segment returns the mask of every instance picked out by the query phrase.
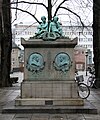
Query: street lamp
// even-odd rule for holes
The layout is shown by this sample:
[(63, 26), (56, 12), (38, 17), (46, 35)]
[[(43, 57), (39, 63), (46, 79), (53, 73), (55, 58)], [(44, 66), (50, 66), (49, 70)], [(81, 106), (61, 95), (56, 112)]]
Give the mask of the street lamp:
[(87, 75), (87, 63), (88, 51), (85, 52), (86, 59), (85, 63), (86, 67), (86, 77)]

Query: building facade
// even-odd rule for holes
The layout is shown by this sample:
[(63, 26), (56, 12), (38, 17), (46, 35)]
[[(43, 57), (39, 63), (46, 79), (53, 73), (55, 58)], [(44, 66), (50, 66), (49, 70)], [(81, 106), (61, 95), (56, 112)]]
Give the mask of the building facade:
[(85, 53), (86, 49), (81, 47), (76, 47), (74, 48), (75, 62), (75, 66), (76, 70), (80, 71), (80, 70), (84, 71), (85, 69), (85, 61), (86, 57), (85, 59)]
[(63, 25), (63, 29), (65, 36), (67, 36), (72, 39), (76, 37), (78, 37), (78, 45), (76, 45), (80, 48), (84, 48), (83, 49), (85, 48), (87, 52), (88, 50), (88, 56), (89, 54), (88, 59), (89, 57), (88, 64), (93, 64), (93, 30), (91, 26), (85, 26), (84, 28), (81, 26), (66, 26), (68, 27), (64, 26)]
[(11, 59), (11, 72), (18, 71), (19, 71), (20, 67), (19, 56), (20, 58), (20, 53), (21, 49), (13, 42), (12, 41), (12, 46)]
[(22, 49), (24, 49), (22, 45), (21, 44), (21, 38), (25, 38), (23, 39), (28, 40), (29, 38), (34, 36), (37, 28), (37, 26), (34, 26), (24, 25), (21, 23), (19, 24), (15, 24), (13, 29), (12, 32), (13, 36), (13, 40), (16, 44), (16, 45)]

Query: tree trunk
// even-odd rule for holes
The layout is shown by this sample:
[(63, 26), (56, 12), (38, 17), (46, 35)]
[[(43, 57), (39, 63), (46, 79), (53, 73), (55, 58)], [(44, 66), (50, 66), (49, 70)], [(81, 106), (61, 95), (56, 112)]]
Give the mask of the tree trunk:
[(100, 86), (100, 0), (94, 0), (93, 3), (93, 42), (94, 56), (94, 62), (96, 75), (96, 79), (95, 83), (99, 88)]
[(52, 18), (52, 7), (51, 0), (48, 0), (48, 9), (47, 7), (48, 13), (48, 30), (49, 32), (49, 28), (50, 22)]
[(10, 8), (11, 7), (7, 5), (10, 5), (10, 0), (3, 0), (2, 5), (2, 12), (1, 16), (2, 20), (1, 18), (2, 22), (2, 26), (1, 29), (2, 33), (1, 42), (1, 73), (2, 83), (2, 87), (9, 86), (13, 85), (12, 84), (10, 81), (10, 76), (11, 60), (11, 56), (12, 42), (11, 27), (11, 17), (10, 12), (11, 14)]
[(0, 86), (2, 86), (2, 81), (1, 68), (1, 46), (2, 34), (2, 0), (0, 0), (0, 7), (1, 5), (0, 10)]
[(51, 0), (48, 0), (48, 21), (52, 19), (52, 7)]

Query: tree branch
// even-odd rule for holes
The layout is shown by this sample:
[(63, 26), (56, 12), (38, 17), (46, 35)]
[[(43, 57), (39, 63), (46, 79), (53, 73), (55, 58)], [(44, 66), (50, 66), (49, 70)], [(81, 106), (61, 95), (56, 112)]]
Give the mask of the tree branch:
[(57, 13), (59, 9), (64, 2), (69, 1), (67, 0), (63, 0), (56, 9), (56, 10), (53, 17), (56, 16)]
[(55, 3), (51, 5), (54, 6), (57, 2), (59, 0), (57, 0), (54, 2)]
[(32, 2), (20, 1), (18, 2), (12, 2), (9, 4), (11, 4), (24, 3), (31, 4), (40, 5), (44, 6), (46, 9), (47, 11), (47, 9), (46, 5), (42, 3)]
[(64, 9), (74, 14), (74, 15), (78, 17), (83, 27), (84, 27), (84, 24), (81, 19), (79, 15), (69, 9), (65, 7), (58, 7)]
[[(18, 7), (17, 10), (19, 10), (28, 14), (32, 16), (32, 18), (33, 16), (35, 20), (40, 24), (40, 23), (36, 17), (32, 14), (29, 12), (25, 10), (23, 10), (19, 8)], [(10, 9), (17, 9), (14, 7), (10, 7), (12, 8)]]

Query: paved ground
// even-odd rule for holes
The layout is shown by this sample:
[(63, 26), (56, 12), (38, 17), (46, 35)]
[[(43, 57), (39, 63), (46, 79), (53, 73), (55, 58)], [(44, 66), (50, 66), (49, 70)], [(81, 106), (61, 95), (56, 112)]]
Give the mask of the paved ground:
[[(6, 105), (6, 104), (10, 104), (16, 97), (16, 96), (20, 94), (20, 82), (21, 82), (23, 78), (23, 74), (21, 73), (15, 73), (10, 76), (17, 76), (15, 77), (19, 76), (19, 80), (18, 81), (19, 83), (13, 85), (13, 87), (0, 88), (0, 120), (100, 120), (100, 89), (93, 89), (92, 87), (91, 92), (91, 93), (89, 97), (86, 99), (95, 106), (98, 110), (98, 114), (23, 114), (25, 113), (21, 114), (2, 114), (2, 107)], [(88, 76), (86, 78), (85, 73), (81, 72), (78, 74), (83, 74), (85, 79), (85, 83), (86, 81), (86, 80)]]

